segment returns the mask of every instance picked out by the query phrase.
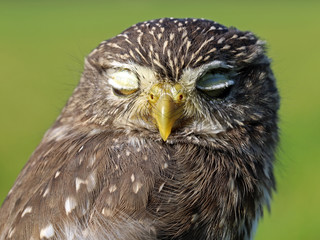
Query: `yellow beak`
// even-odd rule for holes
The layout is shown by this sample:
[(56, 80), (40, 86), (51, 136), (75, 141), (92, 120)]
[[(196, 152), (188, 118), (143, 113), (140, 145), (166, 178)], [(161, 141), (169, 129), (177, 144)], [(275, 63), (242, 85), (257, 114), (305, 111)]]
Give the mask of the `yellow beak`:
[(151, 89), (149, 96), (149, 101), (152, 106), (151, 114), (155, 121), (159, 130), (162, 140), (166, 141), (171, 133), (173, 127), (175, 123), (178, 119), (182, 117), (183, 113), (183, 105), (185, 97), (181, 90), (182, 89), (181, 85), (177, 84), (173, 85), (168, 83), (163, 83), (161, 84), (154, 85)]

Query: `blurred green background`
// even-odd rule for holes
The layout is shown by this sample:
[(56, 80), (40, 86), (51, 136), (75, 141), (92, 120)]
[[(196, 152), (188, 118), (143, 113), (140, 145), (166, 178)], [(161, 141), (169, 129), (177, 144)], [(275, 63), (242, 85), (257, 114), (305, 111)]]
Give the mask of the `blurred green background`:
[(41, 139), (44, 133), (54, 121), (78, 82), (82, 70), (84, 57), (103, 40), (110, 38), (136, 22), (163, 17), (195, 17), (212, 19), (228, 26), (232, 25), (242, 30), (251, 30), (268, 42), (270, 56), (273, 60), (273, 66), (282, 98), (280, 114), (281, 140), (276, 168), (278, 191), (274, 196), (271, 214), (267, 213), (260, 223), (256, 236), (257, 240), (284, 239), (320, 239), (320, 158), (319, 138), (320, 128), (320, 103), (319, 99), (320, 81), (320, 1), (224, 1), (166, 1), (131, 1), (127, 0), (109, 1), (81, 1), (0, 1), (0, 189), (0, 202), (2, 202), (18, 174)]

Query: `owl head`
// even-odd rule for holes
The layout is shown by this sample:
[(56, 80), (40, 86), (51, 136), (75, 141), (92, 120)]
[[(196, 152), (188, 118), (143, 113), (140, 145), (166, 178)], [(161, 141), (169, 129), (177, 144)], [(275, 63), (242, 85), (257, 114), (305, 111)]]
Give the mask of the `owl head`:
[(139, 23), (134, 25), (115, 37), (102, 42), (99, 46), (90, 53), (85, 62), (85, 69), (79, 84), (62, 115), (63, 121), (73, 121), (76, 113), (79, 125), (110, 126), (115, 130), (131, 136), (143, 137), (160, 141), (161, 139), (170, 143), (177, 141), (191, 141), (199, 143), (214, 142), (218, 134), (237, 127), (254, 125), (258, 122), (270, 123), (276, 121), (276, 113), (279, 106), (278, 95), (269, 61), (265, 54), (265, 44), (250, 32), (239, 31), (235, 28), (228, 28), (213, 21), (201, 19), (183, 19), (166, 18)]

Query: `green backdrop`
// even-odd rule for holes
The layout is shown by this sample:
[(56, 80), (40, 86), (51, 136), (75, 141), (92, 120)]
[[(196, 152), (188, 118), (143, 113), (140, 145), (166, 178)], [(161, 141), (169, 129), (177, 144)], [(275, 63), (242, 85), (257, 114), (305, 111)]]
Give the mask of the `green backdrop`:
[(232, 25), (242, 30), (250, 30), (268, 42), (270, 56), (273, 60), (273, 66), (282, 98), (280, 114), (281, 140), (276, 168), (278, 190), (274, 197), (271, 214), (266, 213), (258, 228), (256, 239), (260, 240), (281, 239), (320, 239), (320, 173), (320, 150), (319, 146), (320, 102), (318, 97), (320, 86), (320, 26), (320, 1), (224, 1), (189, 1), (185, 0), (137, 1), (124, 0), (120, 1), (6, 1), (0, 0), (0, 184), (0, 202), (2, 202), (18, 174), (46, 131), (54, 121), (79, 79), (83, 65), (83, 58), (102, 41), (115, 35), (136, 22), (163, 17), (195, 17), (212, 19), (228, 26)]

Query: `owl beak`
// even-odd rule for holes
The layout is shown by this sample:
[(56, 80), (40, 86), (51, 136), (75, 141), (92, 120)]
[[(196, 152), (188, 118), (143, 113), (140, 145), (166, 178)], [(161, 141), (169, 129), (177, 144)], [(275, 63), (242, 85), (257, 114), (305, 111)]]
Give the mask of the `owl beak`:
[(160, 135), (163, 140), (166, 141), (171, 133), (173, 127), (177, 120), (182, 117), (183, 113), (183, 109), (184, 95), (180, 91), (176, 91), (181, 87), (176, 86), (178, 85), (162, 84), (161, 89), (157, 89), (160, 94), (153, 95), (152, 111), (152, 115), (156, 123), (159, 130)]

